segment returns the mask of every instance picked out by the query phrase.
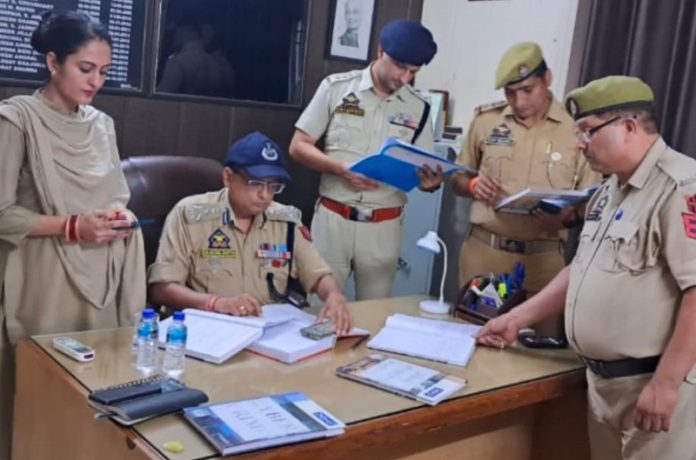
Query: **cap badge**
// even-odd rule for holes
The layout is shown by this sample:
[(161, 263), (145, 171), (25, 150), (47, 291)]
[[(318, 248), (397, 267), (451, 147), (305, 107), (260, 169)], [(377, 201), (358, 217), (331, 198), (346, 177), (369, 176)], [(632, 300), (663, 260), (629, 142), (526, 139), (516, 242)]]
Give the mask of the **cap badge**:
[(518, 68), (518, 73), (519, 77), (524, 78), (528, 76), (530, 72), (530, 70), (528, 66), (524, 65), (520, 65)]
[(264, 147), (261, 152), (262, 157), (266, 160), (269, 161), (276, 161), (279, 157), (277, 150), (270, 143), (266, 143)]
[(571, 97), (568, 101), (568, 106), (570, 113), (573, 118), (576, 118), (579, 112), (579, 109), (576, 100), (572, 98)]

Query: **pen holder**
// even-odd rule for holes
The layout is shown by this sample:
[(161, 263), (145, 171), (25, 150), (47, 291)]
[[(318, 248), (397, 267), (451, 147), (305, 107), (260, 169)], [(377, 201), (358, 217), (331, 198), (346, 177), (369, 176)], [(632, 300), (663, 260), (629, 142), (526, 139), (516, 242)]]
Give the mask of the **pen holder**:
[(509, 311), (526, 300), (527, 294), (526, 288), (514, 291), (503, 303), (498, 309), (487, 304), (478, 296), (468, 289), (470, 283), (466, 283), (461, 289), (458, 294), (455, 309), (455, 315), (462, 318), (475, 323), (482, 324)]

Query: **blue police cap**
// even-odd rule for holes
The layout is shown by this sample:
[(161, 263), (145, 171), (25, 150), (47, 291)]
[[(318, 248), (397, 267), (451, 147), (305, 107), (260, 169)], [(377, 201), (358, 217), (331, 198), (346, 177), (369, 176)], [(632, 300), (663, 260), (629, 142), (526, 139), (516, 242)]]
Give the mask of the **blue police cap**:
[(283, 153), (277, 144), (267, 136), (259, 132), (253, 132), (234, 143), (230, 148), (225, 159), (225, 165), (236, 170), (242, 170), (252, 179), (278, 178), (289, 182), (291, 178), (285, 167)]
[(380, 44), (385, 52), (391, 57), (400, 62), (417, 66), (421, 66), (429, 63), (437, 52), (437, 46), (433, 38), (432, 33), (419, 22), (411, 20), (396, 20), (388, 23), (383, 27), (380, 37)]

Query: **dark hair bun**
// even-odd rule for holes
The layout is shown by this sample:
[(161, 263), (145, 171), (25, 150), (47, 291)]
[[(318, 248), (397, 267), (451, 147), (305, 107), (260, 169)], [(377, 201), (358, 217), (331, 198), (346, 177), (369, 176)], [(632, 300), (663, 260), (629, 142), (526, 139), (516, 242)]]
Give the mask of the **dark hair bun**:
[(39, 53), (44, 54), (49, 53), (48, 44), (48, 38), (50, 25), (55, 16), (54, 11), (47, 11), (42, 15), (38, 26), (32, 34), (30, 43), (33, 49)]

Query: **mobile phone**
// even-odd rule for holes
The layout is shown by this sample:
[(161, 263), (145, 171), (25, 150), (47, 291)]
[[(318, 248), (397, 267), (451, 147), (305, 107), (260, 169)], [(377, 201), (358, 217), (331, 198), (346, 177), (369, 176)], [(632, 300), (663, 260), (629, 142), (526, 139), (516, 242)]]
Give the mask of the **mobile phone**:
[(78, 341), (69, 337), (61, 336), (53, 339), (53, 345), (55, 349), (80, 362), (87, 362), (93, 360), (95, 356), (94, 350)]
[(152, 218), (147, 219), (143, 219), (134, 221), (129, 224), (125, 226), (115, 227), (114, 230), (127, 230), (141, 227), (145, 227), (153, 225), (156, 223), (156, 219)]
[(564, 338), (549, 336), (539, 336), (528, 334), (522, 334), (518, 336), (518, 341), (525, 346), (531, 348), (541, 348), (560, 349), (568, 347), (568, 341)]
[(301, 328), (300, 332), (302, 336), (309, 338), (313, 340), (319, 340), (325, 337), (335, 334), (334, 325), (329, 321), (323, 321), (325, 322), (316, 323), (312, 325)]

